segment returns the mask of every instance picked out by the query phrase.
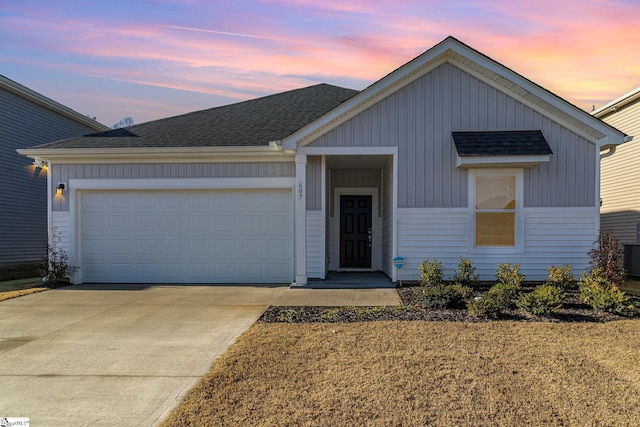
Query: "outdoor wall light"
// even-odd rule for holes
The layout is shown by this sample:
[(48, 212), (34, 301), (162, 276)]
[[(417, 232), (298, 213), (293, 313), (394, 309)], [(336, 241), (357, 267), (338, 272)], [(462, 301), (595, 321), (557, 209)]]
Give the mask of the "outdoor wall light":
[(65, 189), (65, 184), (63, 183), (59, 183), (56, 188), (56, 195), (58, 196), (62, 196)]
[(46, 161), (41, 159), (36, 158), (33, 163), (36, 168), (40, 168), (41, 169), (46, 167), (47, 165)]

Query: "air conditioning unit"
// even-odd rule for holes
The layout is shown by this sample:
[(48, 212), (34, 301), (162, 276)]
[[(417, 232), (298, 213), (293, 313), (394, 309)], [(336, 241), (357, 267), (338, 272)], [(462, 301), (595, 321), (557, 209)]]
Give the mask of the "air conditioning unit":
[(624, 267), (628, 275), (633, 276), (640, 276), (640, 244), (625, 244), (624, 247)]

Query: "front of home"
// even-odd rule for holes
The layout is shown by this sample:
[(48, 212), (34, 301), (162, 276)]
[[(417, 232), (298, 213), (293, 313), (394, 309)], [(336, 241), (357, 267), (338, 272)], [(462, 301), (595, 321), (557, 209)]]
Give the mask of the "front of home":
[(492, 279), (497, 262), (521, 263), (521, 271), (531, 280), (543, 279), (550, 264), (572, 264), (577, 272), (587, 268), (587, 256), (599, 229), (599, 190), (600, 152), (623, 142), (625, 135), (450, 36), (422, 55), (360, 92), (328, 85), (318, 85), (240, 103), (19, 151), (30, 157), (46, 160), (49, 164), (50, 214), (53, 226), (73, 264), (79, 266), (74, 282), (213, 283), (294, 283), (302, 287), (332, 271), (382, 271), (395, 281), (399, 278), (393, 257), (405, 257), (401, 280), (417, 280), (419, 264), (426, 259), (441, 259), (449, 276), (462, 256), (470, 259), (483, 279)]

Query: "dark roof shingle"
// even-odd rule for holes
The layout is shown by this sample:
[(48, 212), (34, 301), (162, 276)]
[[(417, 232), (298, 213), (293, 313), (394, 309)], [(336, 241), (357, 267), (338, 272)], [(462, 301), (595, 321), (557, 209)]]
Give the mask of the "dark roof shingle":
[(552, 151), (540, 130), (526, 130), (524, 131), (466, 131), (452, 132), (454, 143), (459, 156), (463, 157), (468, 156), (505, 156), (528, 155), (543, 155), (552, 154)]
[(144, 123), (120, 129), (111, 130), (55, 142), (31, 148), (133, 148), (156, 147), (265, 146), (271, 141), (283, 139), (355, 95), (359, 91), (326, 84), (320, 84), (298, 89), (237, 103)]

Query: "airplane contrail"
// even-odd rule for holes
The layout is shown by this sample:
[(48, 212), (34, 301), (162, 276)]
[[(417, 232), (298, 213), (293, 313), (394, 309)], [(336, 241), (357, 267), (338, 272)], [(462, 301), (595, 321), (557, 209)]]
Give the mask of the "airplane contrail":
[(264, 36), (220, 31), (188, 27), (177, 26), (169, 25), (160, 25), (160, 27), (183, 30), (201, 32), (233, 36), (240, 37), (260, 39), (294, 43), (317, 45), (337, 47), (341, 47), (339, 45), (326, 43), (313, 42), (289, 39), (283, 38)]

